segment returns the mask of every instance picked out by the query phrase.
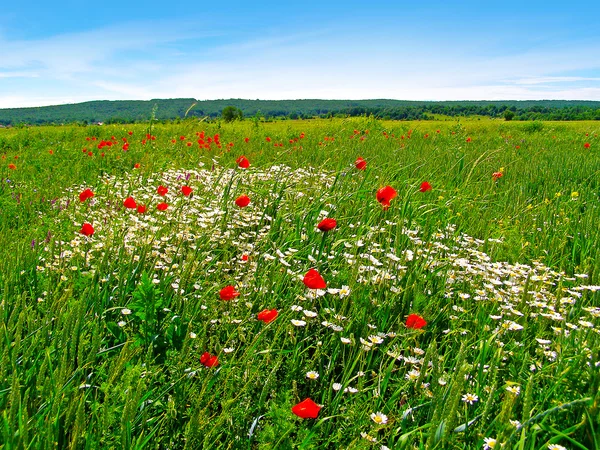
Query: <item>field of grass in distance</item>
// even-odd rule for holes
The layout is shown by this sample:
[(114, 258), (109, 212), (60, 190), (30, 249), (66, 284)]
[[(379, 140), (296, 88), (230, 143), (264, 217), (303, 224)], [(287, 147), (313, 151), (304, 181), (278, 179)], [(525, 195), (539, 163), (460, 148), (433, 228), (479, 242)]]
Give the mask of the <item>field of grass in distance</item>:
[[(231, 124), (185, 121), (175, 124), (87, 127), (47, 127), (0, 130), (0, 319), (0, 436), (6, 448), (490, 448), (599, 448), (599, 244), (600, 144), (598, 123), (508, 123), (495, 121), (386, 122), (366, 118)], [(317, 419), (301, 419), (291, 409), (308, 397), (320, 406)], [(302, 280), (310, 268), (320, 272), (327, 288), (310, 290)], [(376, 192), (386, 185), (398, 191), (387, 210), (376, 200)], [(324, 218), (335, 218), (337, 227), (325, 233), (316, 227)], [(224, 301), (220, 291), (229, 285), (238, 295)], [(259, 320), (261, 311), (277, 311), (274, 320)], [(251, 202), (243, 208), (234, 201), (244, 194)], [(354, 166), (358, 156), (367, 161), (365, 171)], [(244, 169), (235, 161), (243, 155), (251, 165)], [(419, 316), (427, 323), (422, 328), (409, 319)], [(84, 189), (90, 189), (94, 196), (81, 200)], [(83, 235), (86, 222), (94, 231)], [(125, 207), (130, 197), (136, 208)]]

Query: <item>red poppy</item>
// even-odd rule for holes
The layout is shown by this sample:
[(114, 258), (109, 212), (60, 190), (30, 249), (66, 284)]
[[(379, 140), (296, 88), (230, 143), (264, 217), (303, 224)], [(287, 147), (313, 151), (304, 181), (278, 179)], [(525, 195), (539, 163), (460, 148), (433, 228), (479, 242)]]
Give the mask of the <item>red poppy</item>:
[(314, 269), (310, 269), (305, 275), (303, 279), (303, 283), (310, 289), (326, 289), (326, 283), (318, 271)]
[(134, 166), (135, 170), (136, 169), (140, 168), (140, 163), (135, 163)]
[(204, 366), (209, 368), (218, 366), (219, 362), (218, 361), (218, 357), (214, 355), (212, 355), (208, 352), (204, 352), (200, 357), (200, 361)]
[(125, 199), (123, 203), (126, 208), (131, 209), (135, 209), (137, 205), (136, 204), (135, 199), (134, 201), (133, 197), (129, 197)]
[(133, 131), (128, 131), (128, 135), (131, 135), (129, 136), (133, 135)]
[(266, 309), (258, 313), (257, 318), (258, 320), (262, 321), (266, 324), (272, 322), (277, 317), (278, 313), (279, 312), (275, 309), (271, 309), (271, 310)]
[(250, 139), (248, 138), (250, 137), (245, 137), (244, 140), (245, 143), (248, 143)]
[(472, 140), (471, 136), (470, 138), (469, 136), (466, 140), (467, 143), (470, 143)]
[(234, 286), (228, 285), (220, 290), (219, 293), (220, 299), (225, 301), (229, 301), (239, 296), (241, 294), (240, 293), (236, 291)]
[(240, 195), (235, 201), (236, 205), (241, 208), (243, 208), (249, 205), (251, 201), (249, 197), (246, 195)]
[(162, 185), (160, 185), (157, 190), (157, 193), (162, 196), (165, 196), (169, 189)]
[(79, 198), (81, 202), (85, 202), (88, 198), (90, 198), (94, 197), (94, 193), (90, 190), (92, 189), (87, 188), (80, 193)]
[(249, 258), (247, 254), (243, 254), (241, 258), (244, 262), (248, 261)]
[(420, 329), (427, 325), (427, 322), (423, 318), (416, 314), (410, 314), (407, 318), (406, 322), (406, 326), (409, 328), (416, 329)]
[(123, 152), (124, 151), (128, 151), (129, 147), (129, 143), (125, 143), (122, 147)]
[(424, 181), (421, 185), (419, 190), (421, 191), (419, 192), (424, 192), (431, 191), (432, 189), (432, 187), (430, 183), (426, 181)]
[(250, 165), (249, 161), (246, 157), (242, 155), (236, 159), (236, 162), (240, 168), (244, 168), (245, 169), (249, 167)]
[(16, 169), (16, 165), (12, 163), (8, 165), (8, 168), (12, 170), (15, 170)]
[(140, 215), (141, 214), (145, 213), (147, 209), (145, 205), (138, 205), (137, 207), (137, 211)]
[(267, 137), (265, 138), (266, 142), (271, 142), (271, 138), (269, 137)]
[(157, 205), (157, 209), (160, 211), (164, 211), (168, 208), (168, 204), (163, 202), (162, 202)]
[(292, 407), (292, 413), (299, 417), (303, 419), (309, 419), (307, 418), (315, 419), (318, 417), (321, 407), (309, 398), (299, 403)]
[(92, 225), (86, 222), (82, 226), (80, 233), (86, 236), (90, 236), (93, 235), (95, 230), (94, 229)]
[(49, 154), (52, 155), (54, 154), (54, 152), (51, 148), (51, 150), (49, 150)]
[(325, 232), (329, 231), (333, 229), (337, 226), (337, 223), (335, 219), (331, 218), (326, 218), (321, 221), (317, 226), (318, 229), (324, 232)]
[(193, 191), (191, 187), (187, 186), (182, 186), (181, 189), (182, 194), (185, 196), (190, 196), (190, 195)]
[(494, 172), (492, 175), (493, 179), (496, 180), (502, 177), (503, 175), (503, 173), (499, 171), (498, 172)]
[(395, 189), (388, 185), (384, 187), (379, 189), (376, 194), (377, 201), (381, 203), (384, 209), (388, 209), (390, 206), (390, 201), (396, 197), (397, 193)]
[(358, 157), (355, 162), (355, 167), (359, 170), (365, 170), (367, 165), (367, 162), (362, 157)]
[(591, 144), (589, 142), (585, 142), (587, 143), (584, 143), (584, 148), (588, 149), (589, 147), (590, 149)]

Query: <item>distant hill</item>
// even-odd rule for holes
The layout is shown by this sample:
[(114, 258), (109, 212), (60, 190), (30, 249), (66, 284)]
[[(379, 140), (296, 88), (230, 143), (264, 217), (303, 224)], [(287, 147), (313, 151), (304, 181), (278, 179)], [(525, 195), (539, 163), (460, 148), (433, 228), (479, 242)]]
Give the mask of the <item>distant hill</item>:
[(493, 117), (503, 117), (506, 110), (513, 111), (515, 120), (600, 120), (600, 101), (574, 101), (552, 100), (530, 101), (451, 101), (435, 102), (380, 99), (368, 100), (325, 100), (315, 99), (293, 100), (250, 100), (238, 99), (208, 100), (200, 101), (190, 98), (182, 99), (157, 99), (146, 101), (95, 101), (73, 104), (41, 107), (0, 109), (0, 125), (81, 123), (88, 124), (101, 122), (106, 123), (126, 123), (147, 121), (154, 116), (158, 120), (171, 120), (188, 116), (217, 118), (225, 106), (233, 106), (242, 110), (244, 117), (259, 115), (266, 118), (299, 118), (328, 117), (336, 115), (348, 115), (353, 116), (368, 115), (395, 120), (428, 119), (434, 115), (461, 116), (479, 115)]

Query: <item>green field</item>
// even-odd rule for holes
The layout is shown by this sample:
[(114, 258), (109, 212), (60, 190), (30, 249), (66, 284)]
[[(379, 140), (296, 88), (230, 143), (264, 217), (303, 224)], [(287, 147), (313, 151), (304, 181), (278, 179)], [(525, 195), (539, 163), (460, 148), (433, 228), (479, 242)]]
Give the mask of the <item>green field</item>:
[[(227, 123), (191, 120), (168, 124), (0, 129), (0, 359), (0, 448), (321, 449), (411, 449), (415, 448), (600, 449), (600, 155), (599, 122), (506, 122), (494, 120), (402, 122), (357, 118), (274, 122), (247, 121)], [(336, 227), (324, 232), (316, 226), (329, 217)], [(309, 283), (313, 268), (327, 285)], [(314, 403), (306, 410), (295, 406), (309, 397)], [(250, 167), (239, 167), (243, 155)]]

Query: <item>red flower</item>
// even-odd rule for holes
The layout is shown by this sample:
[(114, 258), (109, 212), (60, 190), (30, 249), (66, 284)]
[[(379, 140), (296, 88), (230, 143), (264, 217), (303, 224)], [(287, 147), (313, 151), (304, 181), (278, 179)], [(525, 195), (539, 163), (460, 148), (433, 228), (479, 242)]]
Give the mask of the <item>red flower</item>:
[(314, 269), (310, 269), (305, 275), (303, 279), (303, 283), (310, 289), (326, 289), (326, 283), (318, 271)]
[(314, 401), (308, 398), (303, 401), (299, 403), (292, 407), (292, 413), (301, 418), (306, 419), (310, 418), (315, 419), (317, 418), (321, 407), (314, 402)]
[(133, 131), (128, 131), (128, 135), (131, 135), (129, 136), (133, 135)]
[(165, 196), (169, 189), (162, 185), (160, 185), (157, 190), (157, 193), (162, 196)]
[(250, 137), (245, 137), (244, 139), (245, 143), (248, 143), (250, 139), (248, 138)]
[(92, 225), (86, 222), (82, 226), (80, 233), (86, 236), (90, 236), (93, 235), (95, 230), (94, 229)]
[(181, 192), (182, 192), (184, 196), (190, 196), (190, 195), (192, 192), (193, 191), (191, 187), (187, 186), (182, 186), (181, 188)]
[(358, 157), (355, 162), (355, 167), (359, 170), (365, 170), (367, 165), (367, 162), (362, 157)]
[(407, 318), (406, 322), (406, 326), (409, 328), (416, 329), (420, 329), (427, 325), (427, 322), (423, 318), (416, 314), (410, 314)]
[(584, 143), (584, 148), (589, 149), (591, 145), (589, 142), (585, 142), (587, 143)]
[(257, 319), (261, 321), (262, 321), (266, 324), (272, 322), (277, 317), (278, 313), (279, 312), (275, 309), (271, 309), (271, 310), (266, 309), (257, 314)]
[(123, 152), (124, 151), (128, 151), (129, 147), (129, 143), (125, 143), (122, 147)]
[(499, 171), (498, 172), (494, 172), (492, 175), (493, 179), (496, 180), (502, 177), (503, 175), (503, 173)]
[(80, 193), (79, 198), (81, 202), (85, 202), (88, 198), (90, 198), (94, 197), (94, 193), (91, 191), (92, 190), (88, 188), (86, 189)]
[(135, 199), (134, 201), (133, 197), (129, 197), (125, 199), (123, 203), (126, 208), (131, 209), (135, 209), (137, 205), (136, 204)]
[(471, 137), (468, 137), (466, 140), (467, 143), (470, 143), (472, 141)]
[(249, 205), (251, 201), (249, 197), (246, 195), (240, 195), (235, 201), (236, 205), (241, 208), (243, 208)]
[(244, 262), (248, 261), (249, 258), (247, 254), (243, 254), (241, 258)]
[(163, 202), (162, 202), (157, 205), (157, 209), (160, 211), (164, 211), (168, 208), (168, 204)]
[(247, 169), (250, 165), (249, 161), (248, 160), (245, 156), (242, 155), (236, 159), (236, 162), (240, 168), (242, 168)]
[(145, 213), (147, 208), (146, 207), (145, 205), (138, 205), (137, 207), (137, 211), (140, 215), (141, 214)]
[(425, 181), (421, 184), (419, 191), (420, 189), (420, 192), (424, 192), (431, 191), (432, 189), (432, 187), (429, 182)]
[(135, 170), (136, 169), (140, 168), (140, 163), (135, 163), (134, 166)]
[(9, 169), (14, 170), (17, 168), (15, 164), (12, 163), (8, 165), (8, 167)]
[(321, 221), (317, 226), (318, 229), (324, 232), (325, 232), (329, 231), (333, 229), (337, 226), (337, 223), (335, 219), (331, 218), (326, 218)]
[(228, 301), (232, 300), (233, 299), (240, 295), (240, 293), (236, 291), (234, 286), (228, 285), (220, 290), (219, 295), (221, 300)]
[(200, 360), (201, 364), (208, 368), (215, 367), (219, 364), (217, 356), (212, 355), (207, 352), (205, 352), (201, 355)]
[(376, 194), (377, 201), (381, 203), (384, 209), (388, 209), (390, 205), (390, 201), (396, 197), (397, 193), (395, 189), (388, 185), (384, 187), (379, 189)]

